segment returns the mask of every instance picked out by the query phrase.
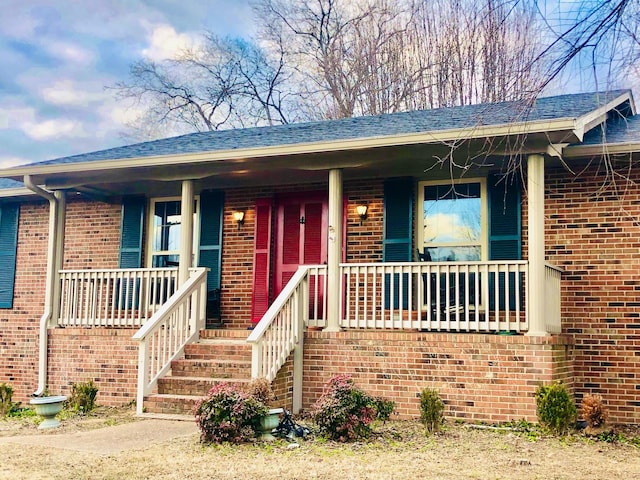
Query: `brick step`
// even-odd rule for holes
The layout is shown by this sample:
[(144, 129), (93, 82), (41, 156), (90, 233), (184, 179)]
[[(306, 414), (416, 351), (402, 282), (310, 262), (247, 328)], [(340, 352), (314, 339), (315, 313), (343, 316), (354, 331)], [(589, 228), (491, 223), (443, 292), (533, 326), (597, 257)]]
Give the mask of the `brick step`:
[(205, 329), (200, 331), (200, 339), (221, 338), (226, 338), (247, 339), (251, 332), (250, 330), (242, 329), (226, 329), (223, 328), (219, 329)]
[(194, 416), (197, 403), (203, 396), (198, 395), (185, 395), (167, 394), (163, 395), (153, 394), (145, 398), (144, 403), (145, 409), (145, 413), (152, 414), (177, 415), (185, 415)]
[(185, 346), (185, 358), (196, 360), (214, 360), (218, 359), (233, 360), (251, 360), (251, 345), (246, 343), (245, 339), (225, 339), (215, 338), (213, 339), (202, 339), (195, 343), (191, 344)]
[(234, 330), (218, 329), (216, 330), (202, 330), (200, 341), (185, 346), (185, 358), (172, 362), (171, 374), (159, 379), (156, 393), (145, 398), (144, 405), (146, 413), (151, 414), (192, 416), (197, 402), (204, 397), (216, 382), (222, 381), (240, 384), (249, 383), (251, 374), (251, 345), (245, 342), (250, 332), (243, 330)]
[(225, 359), (205, 360), (192, 359), (181, 359), (172, 362), (171, 373), (172, 377), (197, 377), (220, 378), (228, 379), (231, 378), (249, 378), (251, 375), (251, 360), (229, 360)]
[(214, 384), (222, 381), (231, 383), (244, 384), (248, 383), (251, 379), (247, 378), (242, 379), (194, 377), (184, 377), (166, 376), (158, 380), (158, 393), (162, 395), (165, 394), (188, 395), (196, 395), (201, 397), (205, 396)]

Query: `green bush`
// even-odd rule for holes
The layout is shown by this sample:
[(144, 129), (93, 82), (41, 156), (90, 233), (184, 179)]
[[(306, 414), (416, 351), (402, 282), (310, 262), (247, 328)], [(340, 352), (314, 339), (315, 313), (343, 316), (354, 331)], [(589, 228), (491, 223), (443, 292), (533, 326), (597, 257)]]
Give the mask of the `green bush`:
[(199, 401), (196, 407), (196, 421), (201, 433), (200, 438), (202, 443), (218, 443), (229, 442), (236, 443), (249, 441), (255, 438), (260, 429), (260, 419), (268, 414), (268, 409), (266, 405), (235, 385), (224, 382), (219, 382), (212, 387), (205, 398)]
[(436, 432), (439, 430), (444, 420), (444, 404), (438, 393), (435, 389), (426, 388), (421, 391), (420, 398), (420, 421), (425, 427), (428, 434)]
[(12, 401), (13, 389), (9, 384), (3, 383), (0, 386), (0, 417), (5, 417), (10, 413), (14, 406)]
[(87, 414), (95, 408), (95, 400), (99, 390), (92, 380), (87, 382), (73, 383), (72, 386), (71, 396), (67, 403), (67, 408), (72, 411)]
[(564, 384), (560, 382), (547, 385), (541, 385), (537, 388), (536, 393), (537, 416), (539, 423), (548, 428), (553, 432), (560, 435), (566, 434), (575, 423), (577, 410), (571, 397)]
[(377, 419), (385, 421), (389, 418), (396, 405), (391, 401), (373, 397), (355, 386), (353, 379), (348, 375), (334, 375), (326, 384), (324, 393), (314, 406), (311, 413), (313, 421), (317, 424), (319, 435), (343, 442), (368, 437), (371, 432), (371, 423)]

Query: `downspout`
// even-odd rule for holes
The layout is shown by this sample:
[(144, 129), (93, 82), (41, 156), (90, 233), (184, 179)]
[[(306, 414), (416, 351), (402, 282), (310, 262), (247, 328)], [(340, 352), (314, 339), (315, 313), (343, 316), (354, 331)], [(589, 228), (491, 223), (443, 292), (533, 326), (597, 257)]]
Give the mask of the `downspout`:
[(57, 273), (61, 266), (64, 229), (65, 198), (63, 192), (51, 192), (35, 185), (29, 175), (24, 175), (24, 185), (33, 192), (49, 201), (49, 227), (44, 311), (40, 321), (38, 376), (38, 387), (33, 396), (42, 396), (46, 390), (47, 382), (48, 356), (48, 326), (55, 312), (57, 285)]

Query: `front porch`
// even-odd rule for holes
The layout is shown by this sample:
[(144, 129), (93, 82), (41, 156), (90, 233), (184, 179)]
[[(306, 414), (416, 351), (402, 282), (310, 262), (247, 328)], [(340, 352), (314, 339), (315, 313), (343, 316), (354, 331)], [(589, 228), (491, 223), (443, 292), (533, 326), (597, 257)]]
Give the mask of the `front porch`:
[[(314, 393), (303, 393), (305, 372), (310, 368), (327, 373), (341, 371), (366, 372), (367, 383), (383, 391), (397, 383), (386, 367), (378, 371), (370, 364), (352, 365), (343, 358), (328, 359), (317, 351), (319, 344), (334, 350), (327, 341), (368, 350), (362, 339), (401, 342), (389, 348), (393, 353), (376, 353), (387, 358), (393, 371), (414, 371), (413, 378), (407, 377), (397, 385), (419, 384), (427, 373), (406, 366), (400, 369), (400, 363), (430, 345), (450, 352), (462, 343), (493, 345), (495, 356), (495, 347), (527, 350), (522, 341), (512, 336), (529, 332), (528, 307), (533, 301), (545, 304), (546, 329), (550, 333), (560, 333), (560, 270), (547, 264), (544, 298), (533, 298), (528, 282), (529, 264), (525, 261), (486, 262), (468, 262), (344, 263), (340, 265), (340, 329), (345, 334), (313, 331), (327, 329), (328, 282), (326, 266), (301, 266), (250, 334), (246, 344), (251, 350), (251, 377), (263, 376), (275, 383), (288, 407), (296, 411), (309, 406)], [(77, 336), (78, 328), (97, 327), (134, 332), (133, 339), (138, 351), (137, 403), (140, 414), (164, 376), (170, 373), (189, 345), (202, 339), (206, 316), (206, 269), (193, 269), (187, 282), (176, 289), (178, 269), (60, 270), (60, 304), (57, 325)], [(189, 396), (198, 388), (203, 396), (214, 378), (196, 380), (190, 378)], [(559, 340), (540, 336), (535, 348), (554, 351)], [(462, 385), (461, 373), (447, 374), (437, 381)], [(153, 405), (161, 405), (160, 411), (176, 412), (154, 396)], [(437, 361), (426, 357), (421, 354), (422, 370)], [(515, 352), (509, 362), (514, 368), (523, 355)], [(554, 371), (553, 355), (544, 354), (550, 362), (543, 370)], [(477, 355), (473, 355), (458, 365), (474, 362), (480, 368)], [(54, 329), (51, 333), (52, 341), (67, 335)], [(527, 368), (542, 369), (540, 364), (526, 361)], [(227, 361), (224, 355), (215, 359), (220, 365)], [(239, 342), (241, 333), (236, 331), (232, 336)], [(317, 345), (304, 345), (311, 337)], [(495, 335), (511, 335), (499, 341)], [(473, 334), (480, 334), (479, 340), (473, 340)], [(462, 418), (470, 414), (461, 409)], [(182, 406), (187, 409), (195, 399)]]

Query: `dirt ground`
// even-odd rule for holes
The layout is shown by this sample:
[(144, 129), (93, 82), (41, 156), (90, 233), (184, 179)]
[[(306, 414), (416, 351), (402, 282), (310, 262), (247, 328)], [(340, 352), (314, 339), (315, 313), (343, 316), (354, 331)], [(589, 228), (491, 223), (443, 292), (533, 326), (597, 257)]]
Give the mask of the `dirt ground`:
[[(427, 438), (418, 422), (393, 421), (377, 427), (375, 435), (367, 442), (339, 444), (312, 437), (294, 444), (284, 441), (233, 446), (202, 446), (196, 433), (132, 450), (110, 455), (85, 453), (36, 445), (25, 446), (4, 438), (0, 445), (0, 479), (199, 479), (203, 478), (220, 479), (395, 479), (418, 478), (441, 479), (627, 479), (640, 478), (640, 430), (630, 429), (614, 433), (615, 441), (606, 442), (577, 434), (563, 438), (548, 437), (537, 432), (525, 433), (449, 423), (442, 433)], [(131, 409), (102, 409), (94, 415), (64, 419), (62, 428), (45, 432), (39, 431), (31, 419), (0, 420), (0, 437), (32, 435), (60, 435), (61, 442), (65, 434), (94, 430), (96, 435), (109, 435), (110, 426), (137, 421)]]

